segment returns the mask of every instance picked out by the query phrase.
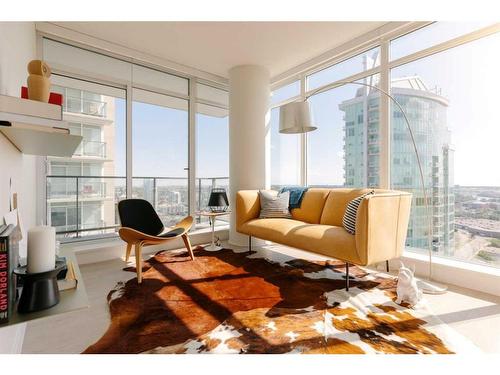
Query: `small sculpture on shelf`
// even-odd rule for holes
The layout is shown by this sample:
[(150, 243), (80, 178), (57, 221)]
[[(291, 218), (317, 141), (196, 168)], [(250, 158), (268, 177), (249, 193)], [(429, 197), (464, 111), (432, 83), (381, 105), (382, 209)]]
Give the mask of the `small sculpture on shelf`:
[(27, 81), (28, 87), (28, 97), (30, 100), (34, 100), (47, 103), (49, 100), (50, 92), (50, 88), (51, 84), (49, 78), (51, 74), (51, 70), (47, 63), (41, 60), (32, 60), (28, 65), (27, 69), (29, 74)]

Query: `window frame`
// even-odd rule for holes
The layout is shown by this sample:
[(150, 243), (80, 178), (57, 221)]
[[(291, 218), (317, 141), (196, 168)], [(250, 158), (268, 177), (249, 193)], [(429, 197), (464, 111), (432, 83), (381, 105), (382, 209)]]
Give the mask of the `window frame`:
[[(36, 34), (37, 48), (37, 58), (43, 58), (43, 39), (48, 39), (125, 62), (139, 66), (182, 78), (187, 80), (188, 88), (187, 95), (152, 87), (139, 83), (106, 77), (95, 74), (91, 74), (67, 67), (51, 66), (53, 74), (67, 77), (96, 84), (110, 86), (124, 91), (126, 104), (126, 148), (125, 152), (126, 166), (126, 198), (132, 197), (132, 181), (133, 177), (132, 168), (132, 103), (133, 99), (132, 92), (134, 88), (148, 91), (181, 99), (188, 100), (188, 163), (187, 167), (188, 183), (188, 210), (190, 215), (194, 215), (196, 207), (196, 104), (199, 103), (217, 107), (229, 111), (229, 105), (198, 98), (196, 87), (199, 84), (228, 92), (228, 85), (213, 81), (190, 74), (186, 74), (143, 61), (141, 61), (84, 44), (38, 30)], [(47, 157), (37, 157), (38, 170), (43, 172), (37, 174), (38, 185), (37, 194), (37, 222), (47, 222), (47, 204), (46, 177), (49, 171), (49, 163)], [(92, 238), (79, 237), (75, 240), (81, 241), (90, 240), (96, 240), (96, 237), (90, 236)], [(76, 239), (67, 239), (72, 242)], [(109, 238), (104, 235), (104, 239)]]
[[(274, 104), (269, 108), (272, 109), (297, 100), (304, 100), (312, 94), (328, 87), (332, 89), (343, 85), (347, 82), (357, 81), (379, 73), (380, 77), (379, 85), (381, 89), (390, 92), (390, 71), (394, 68), (485, 37), (500, 32), (500, 22), (471, 32), (407, 55), (391, 61), (390, 56), (390, 43), (394, 40), (430, 25), (436, 22), (415, 22), (388, 34), (374, 39), (344, 53), (340, 53), (336, 56), (312, 67), (306, 67), (299, 73), (294, 73), (287, 76), (286, 72), (279, 77), (287, 77), (271, 84), (272, 91), (277, 90), (299, 79), (301, 94)], [(351, 75), (339, 80), (328, 83), (313, 89), (307, 88), (307, 78), (311, 75), (341, 63), (362, 53), (377, 47), (380, 46), (380, 63), (377, 67)], [(390, 176), (390, 153), (391, 145), (390, 122), (390, 99), (383, 94), (380, 99), (380, 163), (379, 168), (380, 188), (389, 189), (391, 185)], [(302, 185), (307, 185), (307, 132), (301, 135), (301, 166), (300, 170)]]
[[(287, 103), (299, 100), (306, 100), (309, 96), (326, 88), (331, 89), (342, 86), (348, 82), (356, 81), (376, 74), (380, 76), (379, 87), (386, 92), (390, 92), (390, 74), (392, 69), (451, 49), (489, 36), (500, 32), (500, 23), (490, 25), (459, 36), (398, 58), (391, 61), (390, 56), (390, 43), (394, 40), (430, 25), (435, 22), (415, 23), (397, 32), (388, 34), (359, 47), (317, 66), (302, 71), (299, 75), (295, 72), (288, 78), (281, 80), (277, 83), (272, 84), (272, 90), (277, 90), (295, 80), (300, 79), (301, 95), (276, 104), (270, 107), (275, 108)], [(307, 76), (347, 60), (373, 48), (380, 45), (380, 65), (367, 71), (357, 73), (337, 81), (331, 82), (313, 89), (307, 89)], [(391, 180), (391, 111), (390, 99), (385, 95), (380, 95), (379, 124), (380, 128), (379, 137), (380, 141), (379, 172), (379, 188), (390, 189), (392, 185)], [(481, 269), (484, 274), (500, 274), (500, 270), (487, 265), (479, 265), (437, 255), (434, 262), (450, 269), (459, 268), (463, 270)], [(307, 175), (307, 141), (308, 133), (301, 134), (302, 140), (301, 154), (302, 162), (300, 170), (302, 185), (308, 186)], [(420, 254), (405, 250), (403, 257), (413, 262), (427, 263), (426, 254)], [(285, 73), (279, 77), (286, 77)]]

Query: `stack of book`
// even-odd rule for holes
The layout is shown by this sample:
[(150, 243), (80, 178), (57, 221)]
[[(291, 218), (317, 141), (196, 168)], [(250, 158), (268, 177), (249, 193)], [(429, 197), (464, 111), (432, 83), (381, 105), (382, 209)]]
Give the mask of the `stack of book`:
[(76, 288), (77, 286), (78, 281), (75, 274), (73, 263), (70, 261), (66, 261), (66, 259), (64, 259), (66, 262), (66, 269), (59, 274), (58, 273), (57, 280), (59, 292), (60, 291)]
[(16, 280), (12, 271), (19, 265), (19, 256), (17, 227), (11, 224), (9, 225), (0, 225), (0, 324), (7, 323), (13, 312), (17, 297)]

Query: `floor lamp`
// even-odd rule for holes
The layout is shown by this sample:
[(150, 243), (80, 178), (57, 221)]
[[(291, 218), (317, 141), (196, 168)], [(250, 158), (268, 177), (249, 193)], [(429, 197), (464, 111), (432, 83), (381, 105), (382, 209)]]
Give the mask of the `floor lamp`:
[(330, 85), (324, 86), (307, 94), (304, 101), (297, 101), (285, 104), (280, 107), (280, 133), (287, 134), (296, 134), (309, 132), (318, 129), (313, 125), (309, 104), (306, 100), (313, 95), (321, 93), (336, 87), (348, 84), (353, 84), (363, 86), (375, 90), (391, 99), (394, 104), (398, 107), (402, 114), (406, 124), (416, 156), (427, 215), (428, 221), (428, 251), (429, 259), (428, 280), (418, 280), (419, 287), (424, 293), (433, 294), (441, 294), (446, 292), (447, 287), (432, 282), (432, 239), (433, 235), (432, 226), (432, 221), (422, 165), (412, 129), (406, 113), (401, 105), (391, 94), (376, 86), (362, 82), (354, 81), (341, 81)]

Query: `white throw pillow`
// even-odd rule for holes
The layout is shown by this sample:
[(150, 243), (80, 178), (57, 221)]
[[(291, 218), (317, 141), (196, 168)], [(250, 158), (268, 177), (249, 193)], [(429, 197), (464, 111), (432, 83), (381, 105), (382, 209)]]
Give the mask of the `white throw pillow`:
[(263, 190), (259, 190), (260, 206), (260, 218), (292, 218), (288, 208), (289, 206), (289, 198), (290, 194), (288, 191), (283, 193), (279, 194), (275, 191)]

